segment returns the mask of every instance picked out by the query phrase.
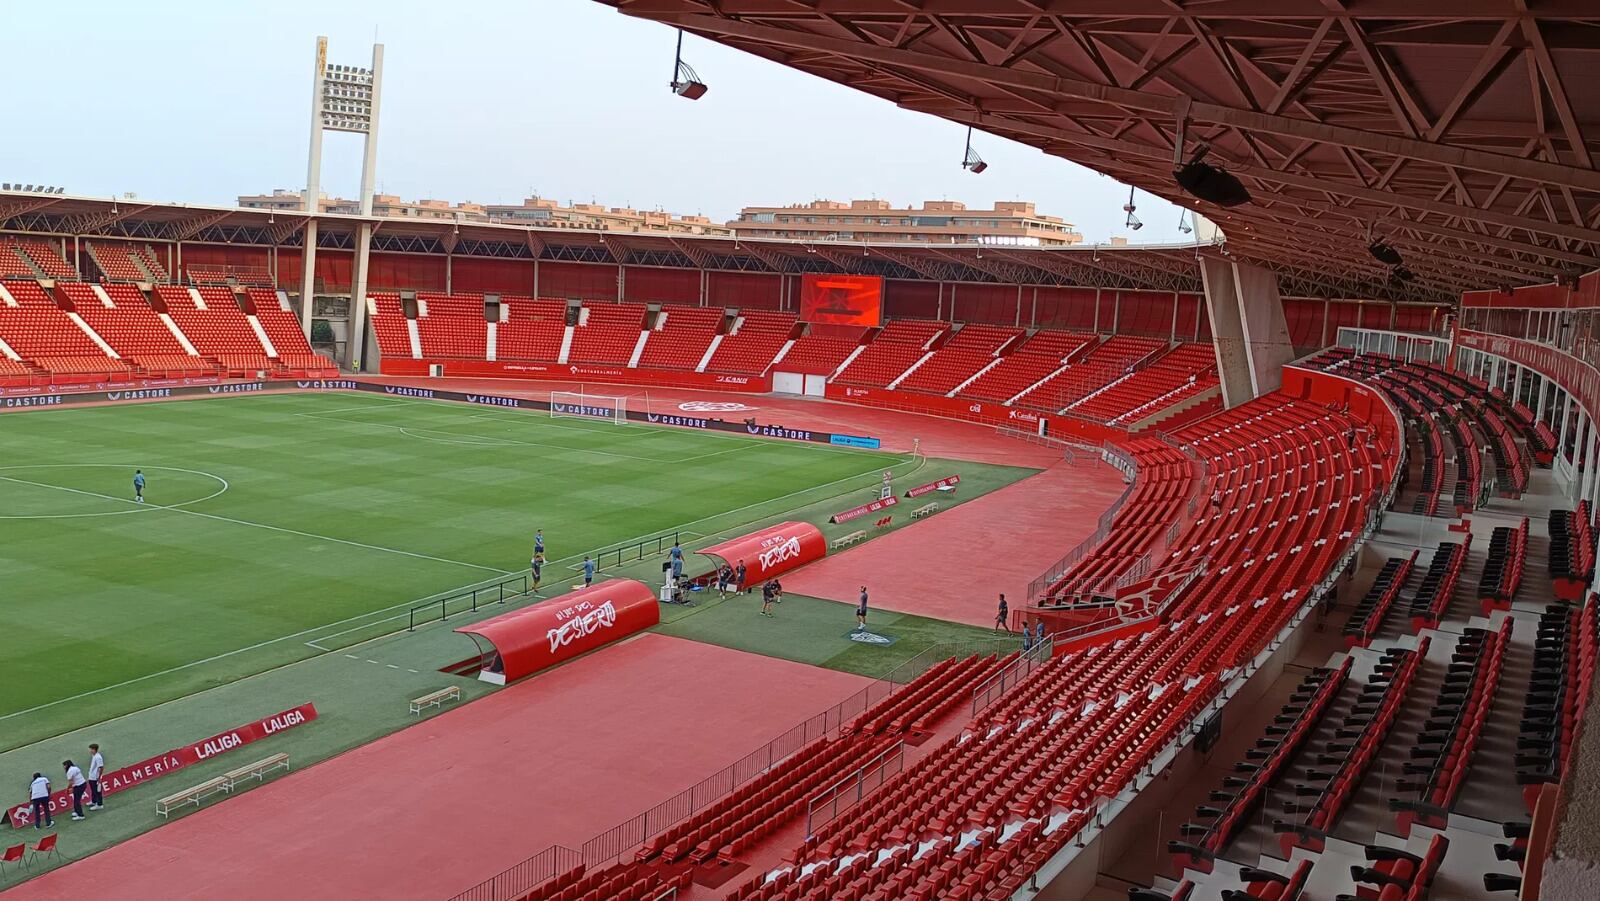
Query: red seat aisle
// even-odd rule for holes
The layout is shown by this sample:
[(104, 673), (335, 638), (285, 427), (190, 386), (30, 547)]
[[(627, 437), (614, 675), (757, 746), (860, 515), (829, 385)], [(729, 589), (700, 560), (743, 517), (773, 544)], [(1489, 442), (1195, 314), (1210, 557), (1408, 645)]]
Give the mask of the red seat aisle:
[(608, 364), (623, 367), (629, 362), (643, 329), (646, 309), (643, 305), (630, 303), (605, 303), (586, 301), (583, 308), (586, 315), (584, 323), (575, 329), (569, 355), (569, 362)]
[(412, 358), (413, 354), (409, 328), (399, 295), (394, 293), (375, 292), (368, 295), (370, 316), (369, 320), (381, 354), (385, 357)]
[(501, 296), (503, 317), (497, 325), (497, 359), (554, 362), (558, 361), (566, 329), (568, 306), (565, 300), (535, 299), (517, 296)]
[(841, 383), (880, 387), (888, 385), (924, 356), (930, 347), (949, 328), (949, 323), (907, 319), (890, 320), (872, 340), (863, 352), (840, 371), (835, 380)]
[(0, 338), (25, 361), (48, 373), (75, 376), (98, 375), (121, 378), (129, 375), (129, 366), (122, 361), (111, 357), (48, 296), (38, 282), (30, 280), (8, 280), (4, 285), (20, 306), (0, 305)]
[(416, 321), (422, 352), (425, 357), (484, 359), (487, 345), (487, 326), (484, 297), (480, 294), (451, 295), (421, 292), (418, 296), (418, 315)]
[(131, 245), (122, 242), (110, 241), (91, 241), (85, 243), (90, 257), (102, 272), (106, 280), (130, 282), (150, 282), (151, 278), (134, 259)]
[(310, 376), (336, 373), (338, 368), (329, 358), (313, 351), (296, 314), (285, 307), (277, 292), (269, 289), (249, 288), (246, 292), (246, 298), (259, 324), (276, 352), (276, 359), (281, 367), (295, 373)]
[(1007, 401), (1042, 381), (1061, 368), (1070, 357), (1098, 338), (1090, 334), (1049, 330), (1040, 330), (1028, 338), (1006, 356), (1001, 359), (1000, 363), (980, 376), (960, 392), (961, 396), (997, 402)]
[[(212, 287), (188, 288), (176, 286), (159, 285), (154, 288), (157, 297), (180, 330), (201, 355), (213, 358), (232, 374), (244, 375), (271, 369), (272, 363), (229, 288)], [(205, 309), (196, 305), (191, 290), (198, 292)]]
[(746, 374), (763, 374), (792, 334), (797, 320), (794, 314), (764, 311), (747, 310), (740, 313), (731, 332), (725, 336), (707, 366), (707, 371)]
[(652, 331), (639, 360), (640, 367), (679, 370), (695, 370), (721, 327), (726, 315), (723, 307), (699, 307), (675, 305), (663, 305), (659, 314), (658, 327)]
[(999, 353), (1019, 340), (1022, 333), (1021, 328), (1015, 328), (969, 323), (959, 329), (949, 341), (941, 347), (898, 386), (899, 390), (919, 391), (932, 394), (947, 395), (996, 360)]
[(190, 355), (150, 306), (141, 291), (132, 284), (114, 283), (101, 286), (115, 306), (107, 308), (90, 284), (71, 282), (57, 285), (72, 302), (75, 312), (125, 360), (156, 377), (169, 377), (174, 375), (215, 373), (219, 367), (215, 363), (198, 356)]

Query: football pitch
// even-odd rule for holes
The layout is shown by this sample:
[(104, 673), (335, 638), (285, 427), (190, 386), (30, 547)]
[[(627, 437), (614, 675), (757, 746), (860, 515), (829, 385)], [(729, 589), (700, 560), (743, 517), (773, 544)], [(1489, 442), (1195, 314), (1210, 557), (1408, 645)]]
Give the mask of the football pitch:
[[(902, 466), (909, 457), (795, 442), (583, 419), (551, 419), (548, 414), (363, 394), (267, 395), (15, 413), (0, 418), (0, 682), (0, 749), (96, 722), (405, 628), (410, 606), (526, 569), (535, 528), (544, 529), (549, 560), (544, 597), (564, 590), (583, 554), (677, 531), (689, 547), (836, 497), (858, 504), (888, 466)], [(146, 475), (145, 504), (133, 502), (134, 470)]]

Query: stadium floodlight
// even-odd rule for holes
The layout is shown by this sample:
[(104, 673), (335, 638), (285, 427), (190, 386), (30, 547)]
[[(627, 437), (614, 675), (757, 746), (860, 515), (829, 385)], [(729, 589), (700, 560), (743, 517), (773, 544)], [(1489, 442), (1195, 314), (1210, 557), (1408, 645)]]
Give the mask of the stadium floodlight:
[(986, 170), (988, 165), (977, 153), (972, 146), (972, 135), (973, 129), (970, 125), (967, 131), (966, 144), (962, 167), (974, 174), (979, 174)]
[(1189, 160), (1174, 168), (1174, 177), (1180, 187), (1197, 198), (1227, 208), (1250, 202), (1252, 197), (1241, 181), (1236, 176), (1202, 161), (1211, 148), (1203, 143)]
[(670, 84), (671, 89), (678, 95), (690, 100), (697, 100), (707, 92), (708, 88), (693, 69), (682, 60), (683, 29), (678, 29), (678, 36), (673, 79)]
[(1180, 217), (1178, 223), (1178, 230), (1183, 234), (1190, 234), (1194, 231), (1188, 220), (1189, 215), (1187, 210), (1180, 211)]
[(1126, 214), (1125, 226), (1135, 231), (1141, 229), (1143, 224), (1135, 215), (1136, 206), (1134, 202), (1134, 188), (1130, 186), (1130, 193), (1128, 201), (1122, 208)]

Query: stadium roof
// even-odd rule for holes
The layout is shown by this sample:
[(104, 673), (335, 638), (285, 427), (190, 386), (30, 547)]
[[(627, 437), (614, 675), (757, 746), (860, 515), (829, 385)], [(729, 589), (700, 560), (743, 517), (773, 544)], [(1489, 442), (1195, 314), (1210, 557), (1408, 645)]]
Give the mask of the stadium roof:
[[(1219, 252), (1211, 245), (1147, 245), (1041, 248), (962, 244), (867, 244), (838, 241), (747, 240), (737, 237), (676, 235), (532, 227), (510, 224), (370, 218), (374, 226), (372, 249), (377, 252), (446, 253), (480, 257), (547, 260), (778, 273), (845, 272), (911, 280), (1095, 287), (1112, 289), (1202, 292), (1198, 256)], [(160, 241), (181, 241), (294, 248), (301, 244), (308, 214), (120, 199), (0, 192), (0, 232)], [(1457, 299), (1423, 293), (1410, 286), (1398, 293), (1374, 279), (1334, 277), (1273, 260), (1284, 296), (1432, 301)], [(318, 249), (353, 251), (359, 215), (318, 214)]]
[[(1600, 89), (1600, 3), (1589, 0), (834, 0), (599, 0), (629, 15), (656, 20), (927, 113), (1033, 145), (1194, 209), (1218, 222), (1236, 256), (1337, 282), (1382, 282), (1388, 272), (1365, 249), (1377, 237), (1399, 250), (1417, 281), (1377, 293), (1447, 298), (1467, 289), (1547, 282), (1600, 265)], [(1244, 180), (1255, 201), (1229, 210), (1193, 200), (1174, 183), (1174, 136), (1185, 120), (1184, 158), (1204, 142), (1212, 148), (1209, 159)]]

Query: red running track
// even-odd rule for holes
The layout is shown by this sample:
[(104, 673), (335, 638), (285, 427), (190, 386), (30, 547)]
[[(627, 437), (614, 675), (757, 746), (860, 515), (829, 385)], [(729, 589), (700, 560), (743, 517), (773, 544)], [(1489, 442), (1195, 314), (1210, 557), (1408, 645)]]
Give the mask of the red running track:
[(648, 632), (241, 795), (212, 802), (211, 806), (14, 888), (6, 901), (61, 898), (138, 901), (178, 897), (262, 901), (370, 898), (445, 899), (557, 842), (574, 847), (720, 770), (797, 723), (850, 696), (870, 679)]
[[(641, 388), (636, 386), (541, 382), (516, 379), (471, 379), (361, 375), (363, 381), (547, 400), (551, 391), (578, 391), (615, 396), (627, 396), (630, 409), (666, 414), (719, 417), (737, 422), (753, 415), (763, 424), (880, 437), (885, 450), (909, 453), (916, 438), (924, 455), (1019, 466), (1044, 467), (1061, 460), (1060, 452), (997, 434), (994, 426), (812, 398), (771, 394), (740, 394), (690, 389)], [(704, 411), (706, 404), (738, 405), (747, 409)]]
[(1012, 610), (1026, 604), (1028, 584), (1096, 529), (1098, 518), (1124, 489), (1121, 472), (1096, 461), (1072, 465), (1063, 463), (1002, 489), (824, 559), (784, 578), (784, 589), (800, 594), (855, 603), (863, 582), (869, 587), (870, 607), (982, 626), (994, 625), (999, 593), (1005, 593)]

